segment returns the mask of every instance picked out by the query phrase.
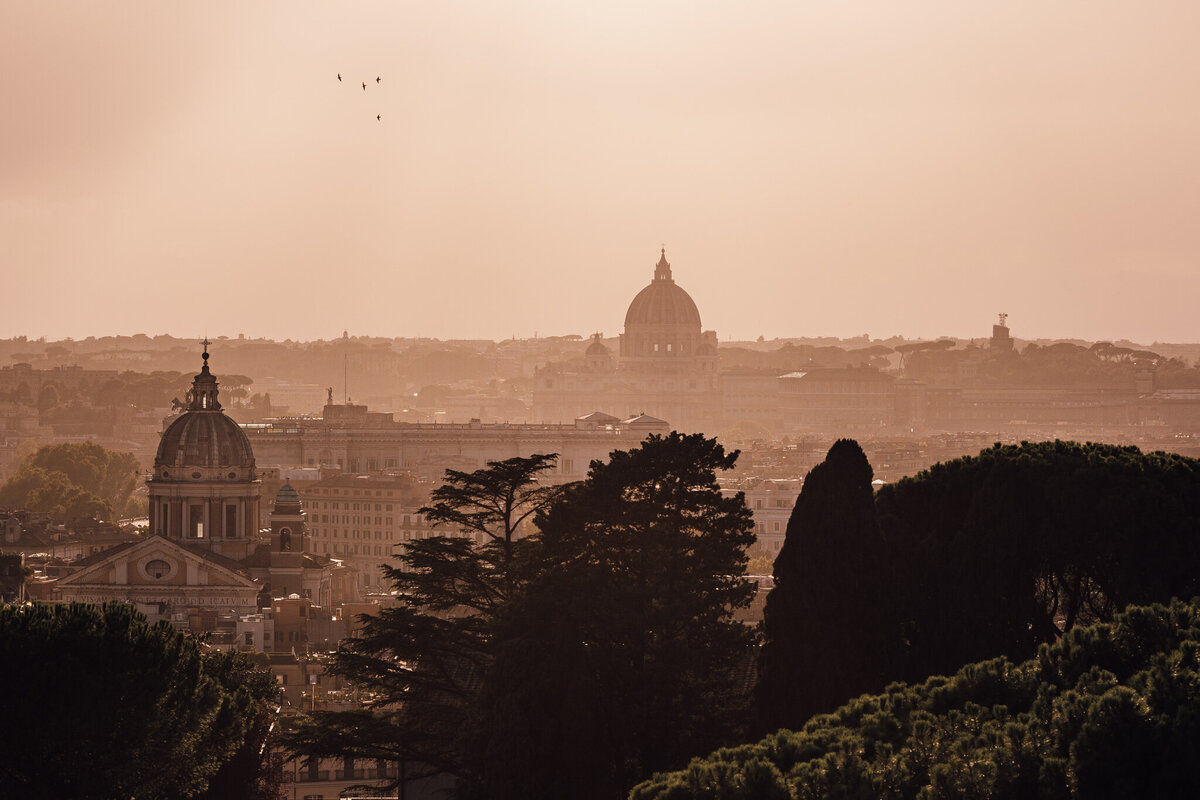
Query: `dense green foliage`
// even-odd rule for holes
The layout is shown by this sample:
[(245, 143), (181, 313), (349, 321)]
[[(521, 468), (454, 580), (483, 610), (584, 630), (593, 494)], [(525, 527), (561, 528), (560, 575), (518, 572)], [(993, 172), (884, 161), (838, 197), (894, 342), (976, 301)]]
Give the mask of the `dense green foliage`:
[(271, 797), (272, 776), (263, 773), (263, 749), (276, 687), (271, 674), (254, 670), (242, 655), (209, 650), (165, 621), (151, 625), (130, 606), (116, 603), (103, 606), (35, 604), (0, 608), (0, 684), (6, 687), (4, 725), (0, 730), (0, 796), (30, 798), (102, 798)]
[(769, 597), (758, 700), (760, 731), (802, 725), (811, 713), (828, 710), (864, 691), (873, 691), (894, 680), (919, 681), (932, 674), (946, 674), (965, 664), (1001, 655), (1021, 661), (1078, 624), (1107, 620), (1123, 606), (1200, 595), (1200, 462), (1180, 456), (1108, 445), (1049, 442), (988, 448), (975, 457), (956, 459), (879, 490), (871, 507), (864, 494), (870, 471), (862, 461), (853, 469), (835, 467), (833, 456), (810, 474), (789, 524), (785, 553), (776, 562), (777, 587)]
[(887, 678), (913, 681), (953, 671), (963, 664), (1003, 654), (1018, 661), (1032, 656), (1039, 644), (1054, 641), (1076, 624), (1106, 620), (1124, 606), (1200, 595), (1200, 461), (1162, 452), (1143, 454), (1135, 447), (1059, 442), (990, 447), (977, 456), (953, 460), (879, 490), (875, 504), (884, 541), (883, 557), (889, 565), (885, 610), (901, 649)]
[(592, 462), (588, 476), (538, 516), (531, 581), (500, 618), (496, 663), (485, 685), (480, 751), (484, 754), (481, 798), (563, 797), (616, 798), (655, 769), (684, 764), (690, 756), (741, 736), (745, 697), (739, 694), (739, 677), (745, 670), (754, 630), (732, 619), (733, 611), (749, 604), (756, 587), (743, 577), (753, 522), (742, 496), (724, 497), (716, 482), (715, 471), (729, 469), (738, 457), (704, 436), (673, 433), (665, 437), (652, 435), (634, 450), (613, 452), (609, 463)]
[(24, 462), (0, 488), (0, 507), (21, 508), (48, 513), (55, 520), (63, 521), (85, 516), (108, 520), (125, 511), (138, 481), (138, 461), (132, 453), (112, 451), (90, 442), (57, 444), (40, 448)]
[(351, 680), (368, 698), (363, 711), (315, 712), (288, 736), (289, 747), (305, 756), (348, 756), (408, 763), (408, 778), (440, 773), (467, 781), (474, 767), (467, 741), (471, 734), (470, 720), (483, 674), (491, 665), (494, 630), (498, 611), (522, 582), (518, 574), (521, 553), (528, 542), (517, 537), (521, 523), (555, 497), (557, 491), (537, 486), (538, 475), (553, 467), (556, 456), (552, 454), (494, 462), (472, 473), (448, 470), (445, 484), (433, 493), (433, 505), (421, 512), (450, 535), (405, 542), (396, 566), (384, 567), (398, 594), (400, 604), (364, 618), (361, 635), (343, 641), (328, 669)]
[(808, 474), (789, 521), (785, 541), (774, 563), (775, 584), (765, 608), (763, 629), (764, 641), (756, 690), (757, 731), (765, 732), (807, 719), (814, 713), (831, 711), (847, 698), (883, 688), (890, 647), (884, 645), (890, 630), (884, 575), (883, 542), (875, 516), (871, 466), (856, 441), (841, 439), (832, 446), (825, 460)]
[(632, 791), (631, 800), (743, 800), (776, 798), (794, 800), (905, 798), (916, 800), (1064, 798), (1191, 798), (1200, 794), (1200, 608), (1176, 601), (1168, 606), (1130, 607), (1109, 623), (1074, 628), (1055, 644), (1041, 646), (1035, 658), (1016, 665), (1003, 658), (967, 665), (951, 677), (933, 677), (918, 685), (892, 684), (882, 694), (861, 696), (830, 714), (814, 717), (798, 732), (782, 730), (754, 744), (720, 750), (678, 772), (656, 776)]
[[(740, 693), (754, 631), (730, 618), (735, 609), (748, 605), (755, 587), (743, 578), (746, 547), (752, 539), (750, 513), (741, 496), (723, 498), (714, 471), (729, 468), (737, 457), (703, 436), (651, 436), (636, 450), (613, 452), (610, 463), (593, 462), (586, 481), (560, 489), (538, 488), (535, 481), (553, 462), (552, 455), (496, 462), (474, 473), (449, 472), (425, 516), (457, 535), (408, 542), (390, 574), (402, 603), (365, 619), (363, 634), (342, 644), (331, 666), (369, 697), (368, 709), (352, 713), (315, 712), (289, 739), (300, 755), (349, 756), (406, 762), (408, 778), (438, 773), (456, 778), (459, 797), (514, 798), (564, 796), (617, 798), (653, 770), (683, 765), (691, 756), (742, 736), (745, 699)], [(537, 532), (521, 539), (516, 531), (535, 512)]]
[[(162, 409), (170, 406), (173, 399), (183, 397), (192, 380), (191, 374), (177, 371), (155, 371), (147, 373), (132, 371), (123, 371), (110, 378), (69, 384), (51, 378), (43, 382), (36, 398), (28, 384), (21, 384), (0, 399), (31, 405), (36, 404), (43, 416), (43, 421), (54, 423), (80, 421), (88, 409), (133, 407), (142, 410)], [(244, 375), (221, 373), (221, 394), (223, 399), (236, 401), (247, 396), (251, 378)]]
[(1005, 386), (1079, 386), (1123, 388), (1132, 387), (1137, 372), (1154, 368), (1156, 385), (1163, 387), (1200, 386), (1200, 371), (1177, 359), (1167, 358), (1153, 352), (1117, 346), (1110, 342), (1098, 342), (1088, 347), (1069, 342), (1061, 342), (1042, 346), (1032, 343), (1020, 350), (982, 349), (972, 346), (955, 350), (953, 341), (939, 341), (900, 345), (895, 350), (903, 355), (902, 366), (910, 377), (928, 379), (957, 374), (961, 365), (970, 364), (976, 381), (984, 385)]

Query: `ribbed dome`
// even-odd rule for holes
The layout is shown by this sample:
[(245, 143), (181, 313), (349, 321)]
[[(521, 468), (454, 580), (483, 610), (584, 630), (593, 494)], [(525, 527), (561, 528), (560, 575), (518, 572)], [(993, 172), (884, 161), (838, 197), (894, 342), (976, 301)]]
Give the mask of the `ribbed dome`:
[(253, 452), (247, 436), (234, 421), (219, 411), (189, 411), (174, 420), (163, 434), (156, 454), (155, 465), (162, 467), (181, 467), (254, 466)]
[(586, 356), (601, 356), (610, 354), (610, 350), (599, 338), (595, 338), (591, 344), (586, 348)]
[(687, 292), (673, 282), (665, 282), (655, 281), (639, 292), (630, 305), (625, 320), (625, 325), (638, 324), (665, 324), (669, 325), (686, 324), (700, 327), (701, 323), (697, 307)]
[(218, 397), (218, 382), (209, 369), (207, 347), (209, 343), (205, 338), (202, 371), (195, 376), (189, 396), (188, 410), (172, 422), (162, 435), (155, 459), (155, 467), (254, 467), (253, 451), (246, 435), (236, 423), (222, 412)]
[(628, 309), (625, 321), (626, 327), (632, 325), (687, 325), (699, 328), (701, 324), (699, 312), (690, 295), (673, 281), (669, 263), (665, 260), (665, 249), (655, 269), (654, 278), (651, 283), (637, 294)]

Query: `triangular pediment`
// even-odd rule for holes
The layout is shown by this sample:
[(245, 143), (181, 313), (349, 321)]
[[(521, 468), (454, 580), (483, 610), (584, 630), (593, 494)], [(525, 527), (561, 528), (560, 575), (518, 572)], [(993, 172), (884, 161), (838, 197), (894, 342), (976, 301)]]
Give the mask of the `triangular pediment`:
[(130, 545), (116, 547), (95, 556), (91, 562), (78, 571), (62, 578), (56, 583), (60, 587), (203, 587), (258, 590), (259, 586), (242, 572), (218, 561), (197, 548), (186, 548), (172, 540), (156, 535)]

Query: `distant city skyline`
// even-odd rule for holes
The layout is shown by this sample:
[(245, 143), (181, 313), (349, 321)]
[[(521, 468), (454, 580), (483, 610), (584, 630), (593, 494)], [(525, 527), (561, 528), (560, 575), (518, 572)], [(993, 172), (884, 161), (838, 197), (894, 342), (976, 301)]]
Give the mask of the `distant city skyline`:
[(1200, 293), (1200, 115), (1192, 101), (1200, 87), (1200, 5), (1016, 2), (979, 7), (947, 2), (708, 5), (672, 1), (649, 4), (320, 4), (11, 4), (0, 37), (0, 92), (7, 114), (0, 138), (0, 255), (5, 300), (0, 337), (83, 338), (110, 334), (237, 335), (302, 340), (361, 335), (483, 339), (620, 332), (629, 298), (649, 282), (661, 246), (719, 341), (785, 337), (986, 338), (999, 312), (1007, 312), (1014, 337), (1177, 342), (1200, 341), (1193, 308)]

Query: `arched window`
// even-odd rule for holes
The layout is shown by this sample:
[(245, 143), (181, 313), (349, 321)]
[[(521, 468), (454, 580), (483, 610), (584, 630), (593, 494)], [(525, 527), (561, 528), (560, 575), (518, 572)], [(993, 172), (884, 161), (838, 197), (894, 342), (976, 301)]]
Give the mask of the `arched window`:
[(290, 552), (292, 548), (291, 535), (291, 531), (287, 527), (280, 530), (280, 549), (284, 552)]

